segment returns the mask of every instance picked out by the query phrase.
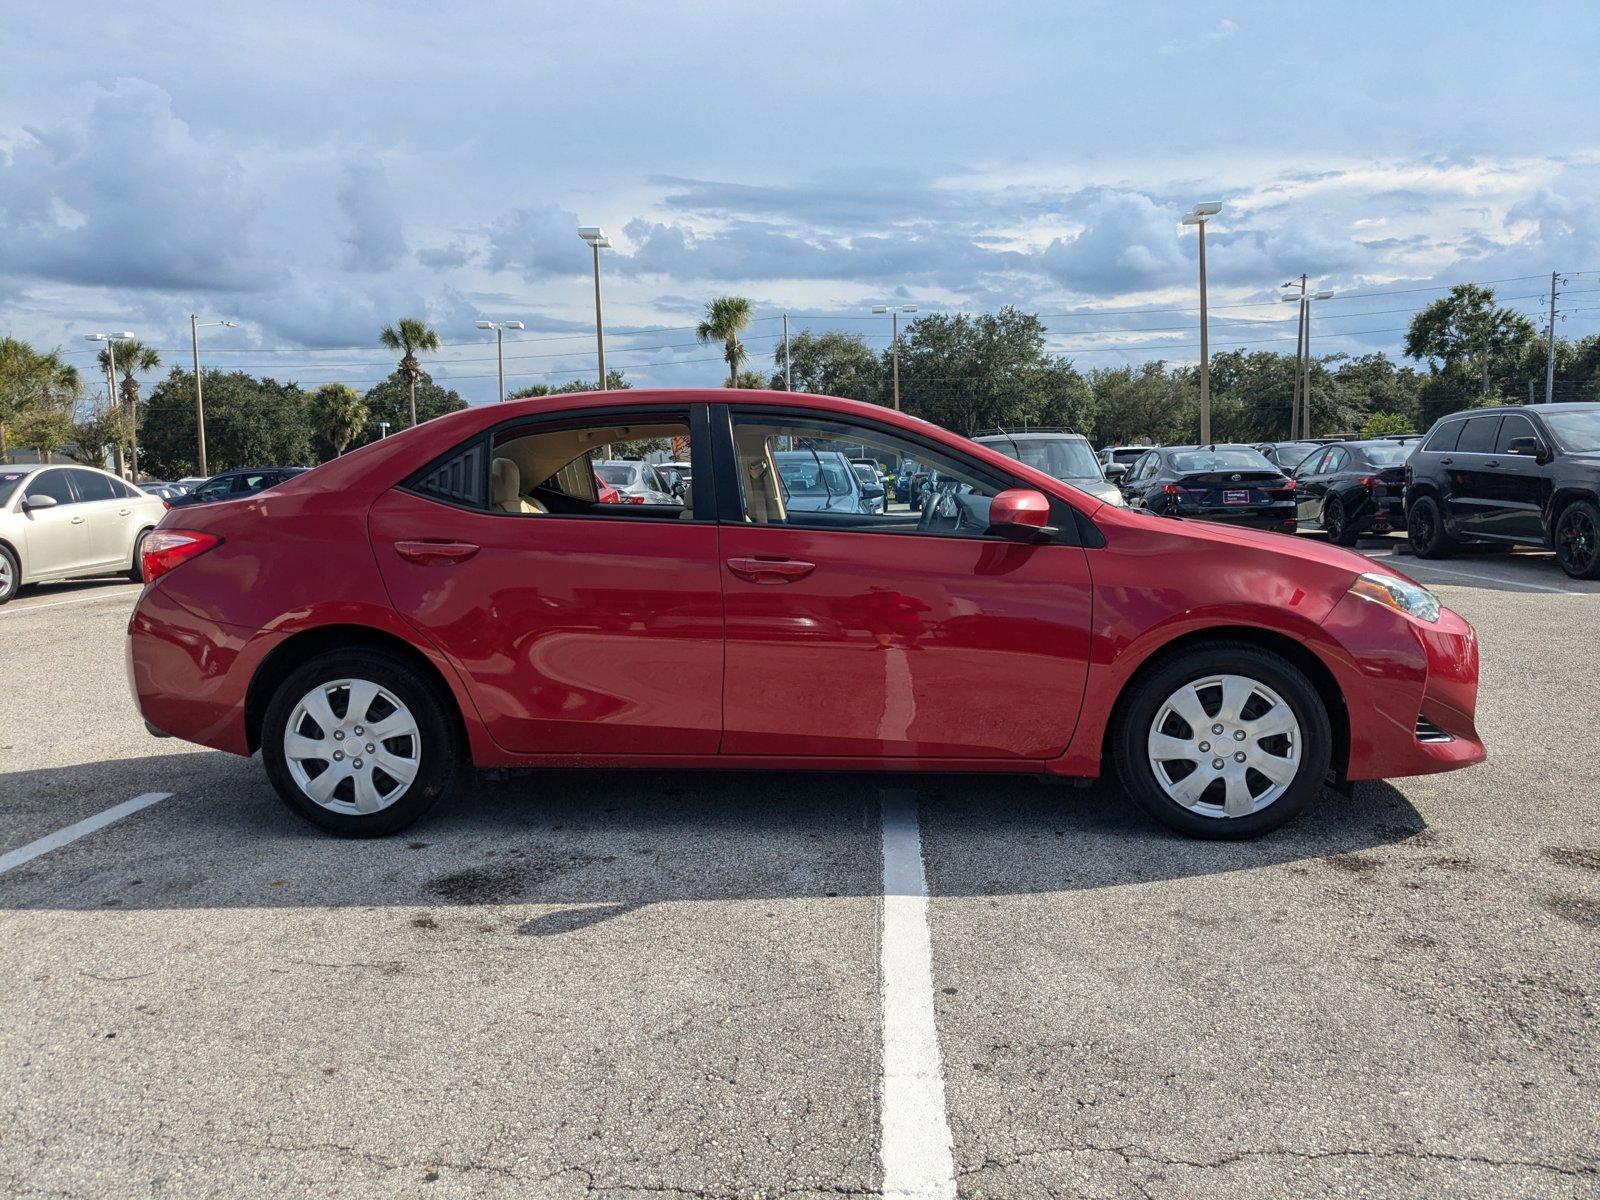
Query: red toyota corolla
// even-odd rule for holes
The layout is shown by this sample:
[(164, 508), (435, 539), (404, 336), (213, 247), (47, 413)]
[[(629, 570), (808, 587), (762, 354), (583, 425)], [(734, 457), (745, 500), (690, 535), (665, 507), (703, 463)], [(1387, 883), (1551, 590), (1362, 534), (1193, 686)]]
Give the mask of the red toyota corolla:
[[(1128, 794), (1152, 816), (1192, 836), (1250, 837), (1287, 822), (1329, 783), (1443, 771), (1479, 762), (1486, 754), (1473, 725), (1479, 659), (1473, 628), (1404, 575), (1324, 544), (1111, 507), (1047, 475), (920, 420), (873, 405), (805, 394), (710, 390), (578, 394), (469, 409), (378, 442), (246, 500), (172, 511), (145, 546), (146, 587), (129, 626), (131, 687), (151, 731), (262, 759), (283, 800), (322, 829), (353, 836), (388, 834), (417, 821), (468, 765), (1000, 771), (1094, 778), (1114, 763)], [(688, 447), (694, 485), (681, 504), (602, 504), (591, 463), (607, 457), (680, 457)], [(929, 482), (916, 496), (884, 498), (850, 459), (919, 463)]]

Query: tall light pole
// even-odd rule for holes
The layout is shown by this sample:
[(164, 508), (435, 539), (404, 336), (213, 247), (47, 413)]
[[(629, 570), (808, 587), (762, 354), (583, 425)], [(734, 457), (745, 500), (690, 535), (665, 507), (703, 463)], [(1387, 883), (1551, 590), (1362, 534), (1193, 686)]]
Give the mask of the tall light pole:
[(198, 328), (202, 327), (219, 326), (229, 328), (238, 328), (234, 321), (220, 320), (199, 322), (196, 314), (191, 314), (191, 329), (197, 423), (198, 467), (200, 476), (204, 477), (208, 476), (201, 370), (198, 343)]
[[(120, 407), (117, 389), (115, 354), (115, 341), (120, 340), (133, 340), (136, 336), (131, 332), (126, 331), (116, 334), (97, 332), (85, 336), (85, 340), (107, 343), (108, 393), (108, 398), (113, 409)], [(117, 474), (121, 475), (123, 471), (122, 451), (119, 443), (115, 450)], [(135, 439), (135, 463), (137, 452)]]
[(1211, 201), (1198, 203), (1182, 217), (1182, 225), (1198, 227), (1199, 247), (1200, 351), (1200, 425), (1199, 444), (1206, 445), (1211, 443), (1211, 414), (1209, 368), (1206, 251), (1205, 240), (1205, 226), (1208, 219), (1221, 211), (1221, 202)]
[(1283, 302), (1293, 302), (1299, 305), (1299, 335), (1297, 339), (1297, 361), (1294, 394), (1295, 414), (1291, 420), (1291, 438), (1297, 437), (1308, 438), (1312, 436), (1311, 372), (1310, 355), (1311, 306), (1313, 302), (1331, 299), (1335, 293), (1330, 289), (1312, 293), (1307, 291), (1307, 276), (1303, 275), (1297, 283), (1292, 281), (1282, 284), (1284, 288), (1299, 287), (1298, 293), (1280, 296)]
[(788, 322), (788, 315), (785, 311), (783, 315), (782, 329), (783, 333), (785, 390), (792, 391), (792, 379), (790, 345)]
[(605, 390), (607, 385), (607, 374), (605, 364), (601, 287), (601, 266), (600, 253), (602, 249), (612, 249), (612, 242), (600, 227), (579, 227), (578, 236), (593, 249), (597, 348), (599, 380), (598, 385), (600, 390)]
[(496, 331), (499, 391), (497, 402), (503, 402), (507, 399), (504, 376), (503, 333), (506, 328), (519, 331), (525, 328), (524, 323), (520, 321), (497, 322), (481, 320), (474, 323), (478, 329), (492, 329)]
[(901, 407), (898, 374), (898, 352), (899, 348), (898, 325), (898, 317), (901, 313), (914, 314), (918, 312), (918, 307), (913, 305), (899, 306), (880, 306), (872, 307), (872, 313), (876, 315), (891, 314), (892, 335), (891, 340), (891, 350), (893, 393), (893, 407), (898, 411)]

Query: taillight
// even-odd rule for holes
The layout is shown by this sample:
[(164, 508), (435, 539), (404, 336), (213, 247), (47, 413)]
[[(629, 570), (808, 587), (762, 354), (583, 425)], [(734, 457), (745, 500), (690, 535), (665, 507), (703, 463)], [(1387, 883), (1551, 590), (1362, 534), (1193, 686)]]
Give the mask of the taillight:
[(1367, 488), (1372, 491), (1376, 492), (1383, 487), (1383, 481), (1376, 477), (1372, 476), (1364, 476), (1359, 481), (1360, 485)]
[(1183, 494), (1185, 490), (1176, 483), (1166, 483), (1162, 489), (1165, 494), (1175, 496)]
[(153, 581), (185, 562), (220, 544), (221, 539), (214, 534), (198, 531), (158, 529), (148, 534), (143, 544), (141, 557), (143, 573), (146, 582)]
[(641, 505), (645, 503), (645, 499), (642, 495), (630, 494), (623, 497), (625, 503)]

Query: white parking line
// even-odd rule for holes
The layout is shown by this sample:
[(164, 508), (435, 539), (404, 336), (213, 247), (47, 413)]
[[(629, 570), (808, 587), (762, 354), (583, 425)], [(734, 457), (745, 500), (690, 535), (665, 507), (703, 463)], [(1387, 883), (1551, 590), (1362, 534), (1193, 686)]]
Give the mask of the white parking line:
[(120, 589), (116, 591), (70, 599), (30, 605), (16, 606), (14, 605), (0, 608), (0, 615), (14, 615), (62, 606), (85, 603), (100, 600), (114, 599), (128, 595), (125, 590)]
[(42, 855), (57, 849), (169, 797), (173, 793), (154, 792), (143, 794), (0, 856), (0, 876)]
[(926, 883), (914, 791), (886, 788), (881, 795), (881, 814), (884, 894), (881, 945), (883, 1052), (880, 1128), (882, 1195), (903, 1200), (953, 1200), (956, 1191), (940, 1052), (935, 1023)]
[[(1407, 571), (1414, 567), (1444, 575), (1513, 587), (1521, 587), (1558, 594), (1575, 595), (1592, 594), (1518, 579), (1467, 572), (1439, 567), (1428, 561), (1409, 558), (1401, 566)], [(1395, 554), (1367, 556), (1373, 560), (1396, 559)]]

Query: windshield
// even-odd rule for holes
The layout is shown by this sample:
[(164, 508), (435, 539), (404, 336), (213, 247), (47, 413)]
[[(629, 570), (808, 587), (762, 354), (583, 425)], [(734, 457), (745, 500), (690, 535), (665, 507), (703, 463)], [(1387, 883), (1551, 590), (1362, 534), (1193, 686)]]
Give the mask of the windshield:
[(1004, 437), (985, 441), (986, 445), (1061, 480), (1099, 479), (1103, 476), (1097, 460), (1088, 443), (1071, 439), (1014, 438)]
[(1555, 434), (1563, 449), (1569, 452), (1583, 453), (1600, 451), (1600, 410), (1542, 414)]
[(878, 485), (877, 474), (873, 467), (862, 464), (853, 464), (853, 470), (857, 477), (863, 484), (873, 487)]
[(1243, 469), (1276, 471), (1275, 467), (1262, 455), (1252, 448), (1219, 448), (1215, 450), (1196, 451), (1174, 454), (1171, 460), (1176, 470), (1185, 473)]
[(841, 464), (837, 458), (808, 458), (786, 459), (778, 463), (779, 473), (788, 492), (792, 495), (816, 495), (823, 496), (849, 494), (851, 488)]
[(606, 484), (617, 487), (625, 487), (633, 483), (639, 470), (638, 466), (621, 464), (603, 464), (596, 467), (596, 472)]
[(7, 472), (0, 472), (0, 505), (4, 505), (9, 500), (26, 477), (26, 472)]
[(1373, 465), (1381, 467), (1402, 465), (1409, 457), (1414, 447), (1408, 443), (1393, 442), (1380, 445), (1368, 446), (1363, 449), (1363, 453)]

